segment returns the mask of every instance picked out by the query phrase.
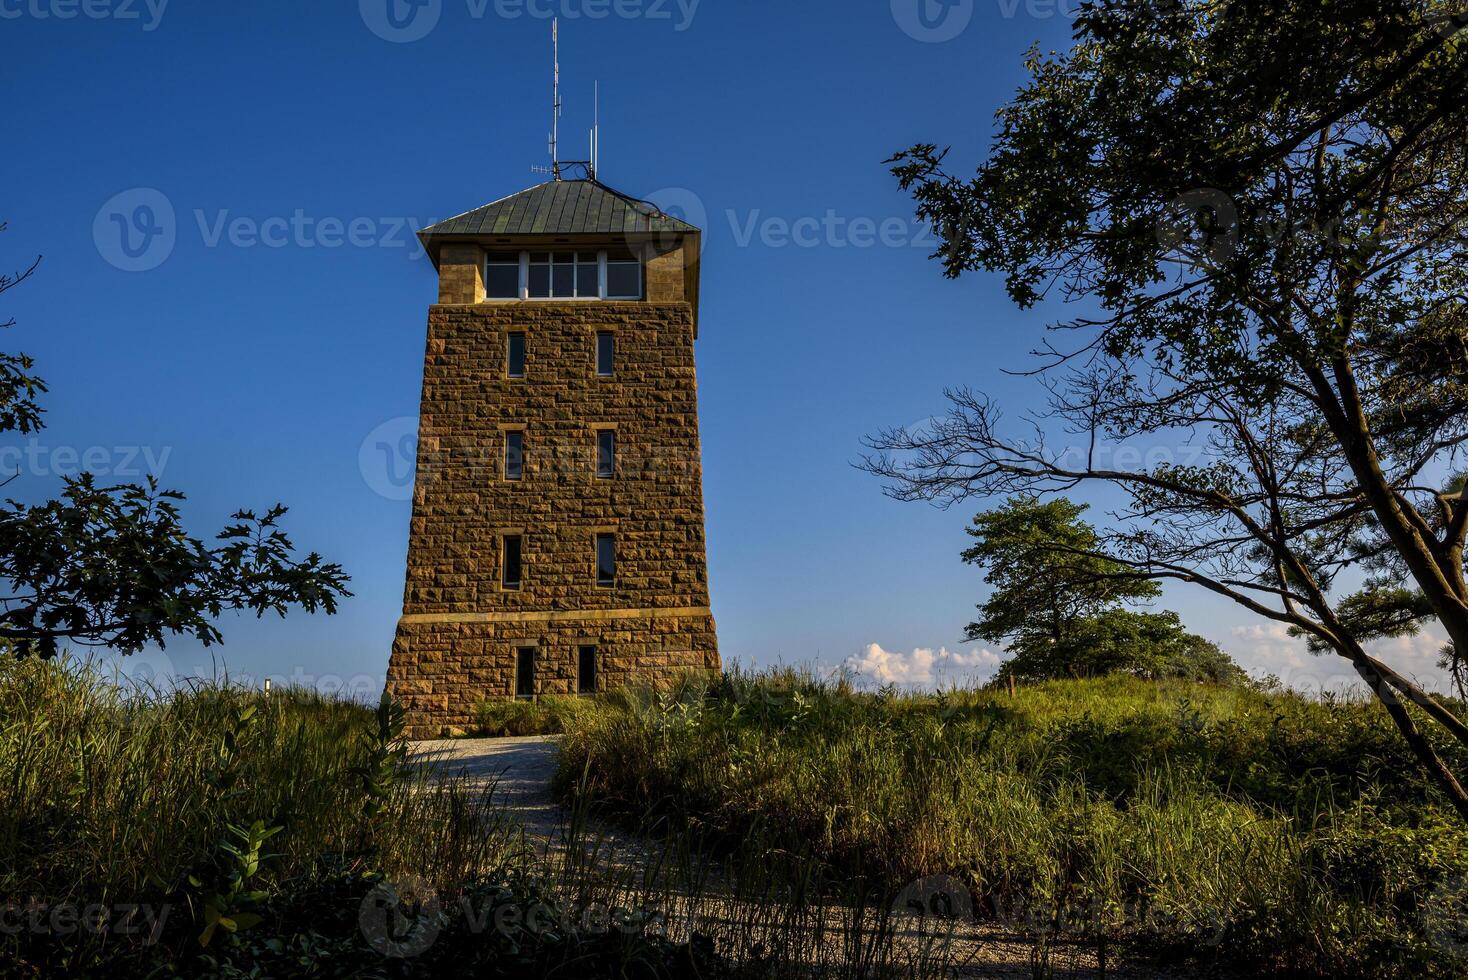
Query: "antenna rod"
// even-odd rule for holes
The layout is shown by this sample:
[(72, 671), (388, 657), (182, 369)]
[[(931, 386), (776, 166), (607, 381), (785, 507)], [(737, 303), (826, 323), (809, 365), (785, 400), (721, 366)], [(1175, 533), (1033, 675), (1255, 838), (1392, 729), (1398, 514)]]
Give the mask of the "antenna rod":
[(559, 75), (560, 77), (558, 50), (558, 18), (553, 18), (553, 54), (554, 70), (553, 93), (553, 125), (551, 139), (551, 145), (552, 167), (555, 179), (560, 181), (561, 177), (558, 155), (558, 129), (561, 112), (561, 99), (559, 93)]
[(591, 136), (591, 179), (596, 180), (599, 167), (599, 80), (594, 83), (594, 123)]

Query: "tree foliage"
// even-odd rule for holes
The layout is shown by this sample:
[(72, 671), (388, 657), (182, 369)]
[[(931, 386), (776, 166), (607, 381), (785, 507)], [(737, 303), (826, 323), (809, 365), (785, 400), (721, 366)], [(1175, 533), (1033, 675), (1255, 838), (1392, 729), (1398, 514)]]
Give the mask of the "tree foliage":
[[(21, 655), (54, 656), (67, 645), (108, 646), (128, 654), (176, 635), (192, 635), (207, 645), (223, 640), (213, 620), (228, 610), (284, 614), (291, 607), (335, 613), (338, 598), (350, 595), (344, 570), (313, 553), (300, 558), (279, 524), (287, 509), (278, 504), (262, 512), (240, 510), (209, 546), (186, 533), (178, 508), (184, 494), (160, 489), (156, 482), (99, 486), (89, 473), (66, 479), (61, 498), (30, 506), (10, 499), (0, 510), (0, 638)], [(0, 431), (34, 432), (44, 425), (37, 397), (47, 389), (27, 355), (0, 353)], [(0, 294), (31, 277), (40, 260), (15, 276), (0, 275)]]
[[(1102, 541), (1105, 551), (1140, 575), (1200, 584), (1346, 658), (1380, 698), (1416, 754), (1467, 818), (1468, 796), (1416, 723), (1411, 703), (1465, 747), (1468, 728), (1451, 709), (1365, 650), (1363, 643), (1438, 619), (1458, 650), (1468, 650), (1468, 588), (1463, 575), (1468, 506), (1459, 493), (1468, 428), (1468, 139), (1468, 10), (1436, 0), (1343, 0), (1283, 5), (1181, 0), (1174, 3), (1088, 2), (1081, 7), (1070, 52), (1028, 57), (1031, 80), (1002, 111), (991, 155), (971, 176), (954, 175), (936, 145), (916, 145), (893, 160), (896, 176), (915, 196), (918, 214), (942, 230), (944, 271), (997, 270), (1021, 308), (1052, 297), (1085, 304), (1037, 353), (1051, 399), (1027, 432), (1010, 429), (993, 401), (967, 390), (952, 391), (953, 413), (929, 431), (880, 433), (868, 464), (899, 498), (951, 501), (973, 494), (1047, 493), (1098, 481), (1123, 489), (1130, 500)], [(1196, 456), (1150, 467), (1125, 467), (1095, 451), (1108, 443), (1190, 448)]]
[(1222, 651), (1205, 639), (1186, 632), (1175, 613), (1132, 612), (1121, 607), (1159, 596), (1160, 586), (1101, 554), (1097, 531), (1080, 517), (1088, 508), (1062, 497), (1043, 502), (1032, 497), (1016, 496), (995, 510), (977, 515), (967, 532), (976, 542), (961, 555), (966, 562), (983, 568), (992, 594), (980, 607), (981, 619), (968, 626), (966, 639), (1006, 645), (1010, 655), (999, 675), (1027, 680), (1129, 673), (1148, 678), (1177, 677), (1227, 682), (1243, 675)]
[(1067, 625), (1127, 602), (1146, 600), (1161, 594), (1157, 584), (1139, 577), (1124, 577), (1125, 567), (1097, 553), (1099, 544), (1095, 529), (1079, 518), (1088, 508), (1061, 497), (1043, 503), (1034, 497), (1016, 496), (997, 509), (977, 515), (966, 531), (976, 542), (962, 553), (963, 561), (986, 569), (985, 582), (993, 588), (989, 599), (979, 607), (983, 618), (968, 626), (966, 639), (1013, 645), (1062, 642)]

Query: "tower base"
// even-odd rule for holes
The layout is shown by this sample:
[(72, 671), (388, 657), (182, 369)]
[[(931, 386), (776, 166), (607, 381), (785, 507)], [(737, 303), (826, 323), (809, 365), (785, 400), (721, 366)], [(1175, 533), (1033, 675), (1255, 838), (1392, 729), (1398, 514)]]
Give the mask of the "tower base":
[[(691, 672), (716, 672), (720, 666), (713, 615), (708, 608), (669, 609), (665, 608), (527, 613), (431, 614), (404, 616), (398, 625), (387, 676), (387, 691), (406, 707), (409, 738), (426, 739), (473, 732), (477, 710), (486, 701), (513, 699), (528, 686), (536, 697), (548, 694), (576, 694), (581, 683), (579, 650), (590, 645), (596, 648), (595, 690), (604, 691), (632, 685), (664, 686)], [(535, 649), (532, 683), (525, 685), (519, 675), (522, 648)]]

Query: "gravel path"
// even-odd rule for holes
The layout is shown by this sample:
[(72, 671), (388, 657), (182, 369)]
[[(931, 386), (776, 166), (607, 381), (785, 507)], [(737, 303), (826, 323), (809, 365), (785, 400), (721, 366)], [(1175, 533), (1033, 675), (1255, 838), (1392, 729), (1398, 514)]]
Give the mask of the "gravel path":
[(410, 761), (419, 766), (436, 770), (442, 778), (456, 778), (477, 787), (496, 783), (495, 799), (533, 836), (549, 840), (559, 837), (564, 813), (550, 793), (550, 784), (556, 769), (557, 747), (554, 737), (534, 736), (530, 737), (490, 739), (468, 739), (416, 742), (410, 748)]
[[(552, 849), (563, 844), (566, 815), (549, 790), (556, 769), (558, 748), (555, 737), (532, 737), (415, 742), (410, 749), (410, 762), (434, 770), (438, 779), (460, 779), (475, 787), (496, 783), (495, 799), (533, 836)], [(1055, 945), (1055, 961), (1048, 969), (1032, 964), (1033, 941), (991, 924), (972, 924), (953, 938), (962, 965), (954, 976), (1001, 980), (1025, 980), (1037, 976), (1091, 980), (1101, 976), (1090, 948), (1067, 942)], [(1103, 975), (1110, 980), (1201, 980), (1206, 977), (1232, 980), (1234, 975), (1220, 971), (1159, 969), (1119, 962)], [(648, 845), (597, 822), (593, 829), (598, 860), (636, 861)], [(832, 908), (833, 919), (841, 912)]]

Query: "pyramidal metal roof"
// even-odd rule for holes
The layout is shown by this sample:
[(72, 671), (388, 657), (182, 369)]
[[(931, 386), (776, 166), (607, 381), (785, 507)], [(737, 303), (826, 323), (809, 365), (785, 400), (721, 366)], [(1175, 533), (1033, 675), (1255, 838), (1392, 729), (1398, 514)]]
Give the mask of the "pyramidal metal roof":
[(628, 234), (669, 232), (678, 233), (699, 232), (697, 227), (661, 212), (656, 206), (621, 193), (593, 180), (561, 180), (547, 182), (428, 227), (418, 233), (422, 239), (447, 235), (543, 235)]

